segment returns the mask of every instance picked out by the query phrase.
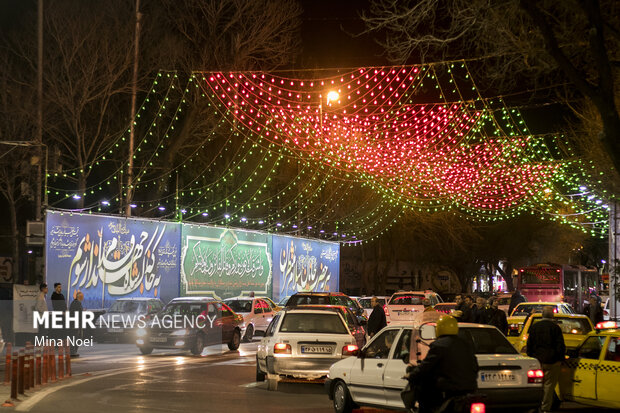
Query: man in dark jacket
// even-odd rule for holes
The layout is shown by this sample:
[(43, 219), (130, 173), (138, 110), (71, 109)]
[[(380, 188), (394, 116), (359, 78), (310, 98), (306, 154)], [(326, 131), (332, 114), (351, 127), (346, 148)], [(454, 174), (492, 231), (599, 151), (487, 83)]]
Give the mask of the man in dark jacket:
[(446, 314), (437, 321), (436, 328), (437, 339), (432, 343), (426, 356), (419, 365), (407, 376), (412, 386), (420, 386), (419, 399), (419, 413), (426, 413), (435, 411), (445, 400), (475, 392), (477, 388), (477, 376), (479, 368), (472, 343), (458, 336), (458, 324), (455, 318)]
[(561, 367), (561, 361), (564, 360), (566, 349), (561, 328), (553, 321), (554, 313), (554, 306), (544, 306), (542, 313), (542, 320), (534, 324), (530, 327), (529, 334), (527, 341), (527, 355), (535, 358), (541, 363), (544, 374), (544, 382), (543, 386), (544, 394), (541, 409), (544, 412), (550, 412), (552, 408), (553, 398), (556, 385), (558, 381)]
[[(84, 297), (82, 292), (78, 291), (75, 298), (71, 304), (69, 310), (73, 316), (77, 315), (77, 319), (81, 321), (81, 314), (83, 310), (82, 302)], [(82, 328), (72, 328), (71, 333), (73, 336), (74, 343), (78, 338), (82, 338)], [(78, 352), (77, 354), (78, 346), (73, 344), (70, 348), (70, 353), (71, 357), (79, 357)]]
[(373, 309), (368, 319), (367, 326), (367, 330), (369, 337), (372, 337), (379, 331), (387, 325), (386, 317), (383, 308), (379, 302), (376, 296), (371, 297), (371, 305)]
[(512, 296), (509, 304), (508, 315), (509, 317), (511, 315), (514, 308), (519, 304), (523, 302), (527, 302), (527, 299), (521, 294), (520, 290), (516, 290), (513, 294)]
[(502, 310), (499, 309), (499, 298), (494, 297), (489, 300), (490, 307), (488, 308), (487, 313), (488, 320), (487, 324), (497, 327), (505, 336), (508, 332), (508, 326), (506, 313)]
[(603, 310), (601, 306), (601, 300), (595, 292), (588, 297), (588, 305), (587, 303), (583, 310), (583, 313), (588, 316), (594, 325), (596, 326), (597, 323), (604, 321), (604, 317)]
[(65, 298), (61, 291), (62, 291), (62, 287), (61, 283), (56, 282), (58, 283), (54, 283), (54, 291), (51, 295), (52, 306), (54, 311), (67, 311), (67, 306)]

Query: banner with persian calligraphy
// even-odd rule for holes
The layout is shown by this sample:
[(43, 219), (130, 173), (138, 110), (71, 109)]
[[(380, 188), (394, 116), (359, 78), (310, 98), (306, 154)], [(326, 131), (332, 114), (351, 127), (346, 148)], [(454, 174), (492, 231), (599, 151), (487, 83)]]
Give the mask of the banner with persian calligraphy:
[(186, 224), (183, 225), (181, 265), (181, 295), (198, 295), (211, 296), (221, 299), (248, 294), (253, 291), (256, 296), (264, 295), (271, 296), (271, 243), (269, 234), (225, 228), (210, 227), (201, 225)]
[(119, 297), (157, 297), (166, 302), (179, 295), (179, 279), (181, 224), (128, 218), (47, 211), (46, 224), (46, 279), (51, 291), (55, 282), (62, 282), (62, 290), (69, 304), (78, 289), (84, 293), (83, 307), (87, 309), (107, 308)]
[(338, 243), (321, 241), (274, 235), (272, 239), (274, 276), (273, 287), (273, 299), (277, 302), (281, 299), (300, 291), (339, 291), (339, 267), (340, 251)]

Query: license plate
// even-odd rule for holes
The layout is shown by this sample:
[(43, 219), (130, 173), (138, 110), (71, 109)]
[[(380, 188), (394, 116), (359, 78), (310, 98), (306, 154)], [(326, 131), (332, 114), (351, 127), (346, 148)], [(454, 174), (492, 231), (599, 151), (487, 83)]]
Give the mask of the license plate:
[(513, 372), (507, 371), (505, 372), (481, 372), (480, 377), (482, 382), (493, 382), (497, 383), (504, 382), (512, 382), (516, 381), (516, 376)]
[(160, 343), (164, 343), (167, 342), (167, 337), (150, 337), (150, 342)]
[(301, 351), (302, 353), (323, 354), (331, 354), (333, 350), (331, 346), (301, 346)]
[(123, 333), (123, 328), (111, 328), (107, 330), (109, 331), (107, 332), (112, 333)]

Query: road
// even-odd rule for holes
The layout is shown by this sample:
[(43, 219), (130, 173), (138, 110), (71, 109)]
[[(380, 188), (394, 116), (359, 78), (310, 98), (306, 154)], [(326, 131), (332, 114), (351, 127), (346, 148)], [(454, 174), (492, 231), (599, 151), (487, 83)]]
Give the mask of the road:
[[(241, 344), (239, 351), (231, 352), (225, 347), (210, 347), (199, 357), (192, 356), (185, 352), (165, 351), (159, 350), (148, 356), (141, 356), (134, 345), (126, 344), (98, 344), (91, 348), (81, 348), (80, 357), (72, 360), (73, 377), (29, 391), (14, 407), (3, 408), (9, 410), (49, 413), (150, 412), (173, 412), (186, 413), (191, 411), (244, 413), (261, 411), (270, 412), (333, 413), (333, 408), (321, 384), (280, 382), (276, 391), (267, 390), (267, 383), (255, 383), (255, 354), (257, 342)], [(574, 404), (563, 405), (561, 411), (586, 413), (596, 409)], [(4, 384), (0, 389), (0, 395), (7, 399), (11, 389)], [(374, 409), (362, 409), (364, 413), (376, 413), (381, 411)]]

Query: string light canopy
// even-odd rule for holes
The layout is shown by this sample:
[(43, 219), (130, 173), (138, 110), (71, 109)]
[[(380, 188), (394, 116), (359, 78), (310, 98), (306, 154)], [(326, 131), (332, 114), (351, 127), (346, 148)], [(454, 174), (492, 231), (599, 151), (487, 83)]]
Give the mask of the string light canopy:
[[(485, 99), (479, 93), (464, 62), (421, 66), (360, 68), (325, 75), (321, 72), (294, 77), (287, 73), (220, 72), (210, 73), (197, 72), (183, 79), (175, 73), (160, 72), (135, 121), (143, 135), (134, 157), (139, 169), (134, 190), (143, 197), (135, 203), (145, 211), (172, 212), (176, 218), (327, 238), (353, 244), (375, 238), (391, 227), (406, 211), (427, 212), (451, 210), (476, 220), (498, 220), (529, 212), (566, 223), (603, 237), (607, 223), (607, 206), (603, 199), (579, 188), (596, 185), (596, 178), (590, 175), (591, 165), (570, 152), (561, 136), (531, 135), (517, 109), (507, 107), (501, 98)], [(119, 175), (117, 169), (96, 188), (107, 186)], [(162, 187), (173, 185), (176, 191), (161, 192)], [(176, 161), (165, 166), (172, 151)], [(124, 147), (124, 136), (115, 147)], [(161, 209), (162, 203), (176, 207)]]

